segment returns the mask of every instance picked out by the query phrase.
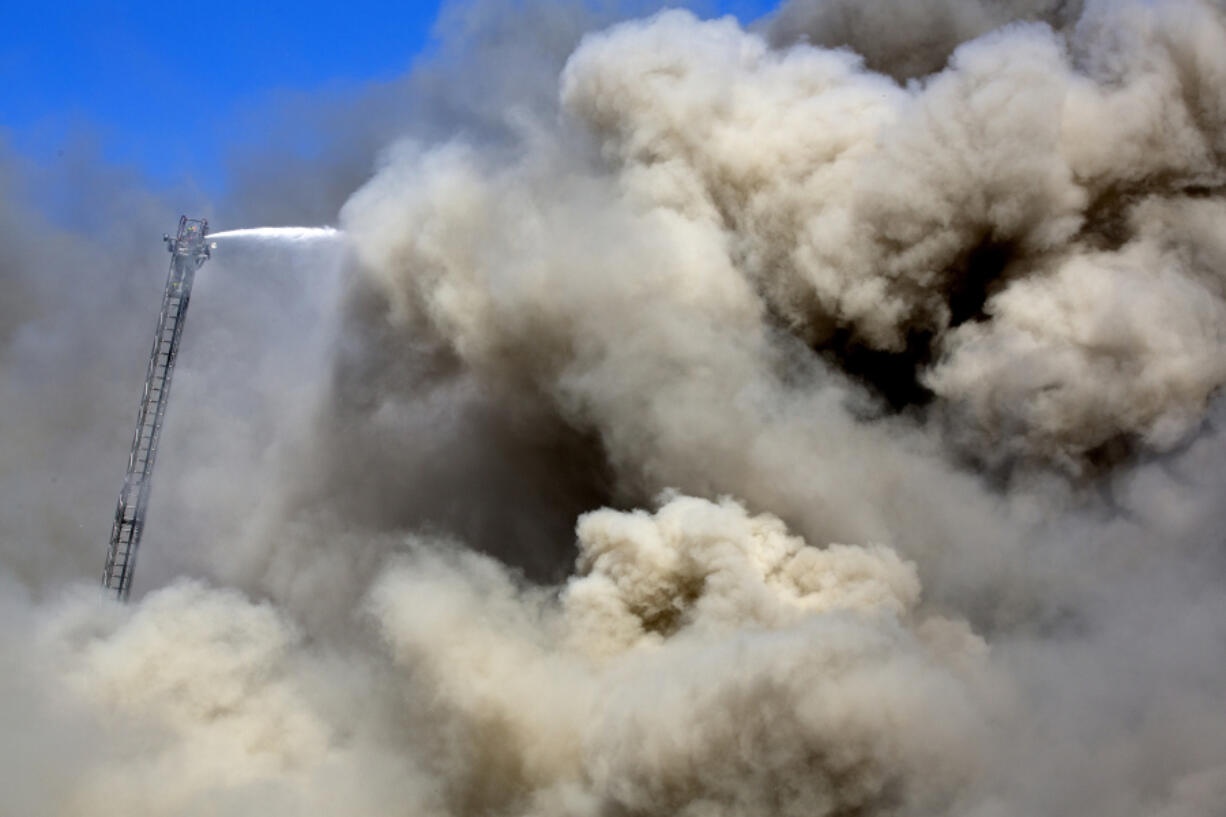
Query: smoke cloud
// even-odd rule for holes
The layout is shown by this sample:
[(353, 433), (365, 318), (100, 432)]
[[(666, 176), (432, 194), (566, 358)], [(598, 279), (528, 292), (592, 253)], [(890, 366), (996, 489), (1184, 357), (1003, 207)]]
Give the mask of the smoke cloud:
[[(113, 222), (69, 230), (41, 214), (20, 160), (4, 156), (0, 325), (2, 457), (0, 700), (12, 726), (0, 796), (12, 813), (93, 814), (101, 804), (139, 814), (736, 815), (1216, 815), (1226, 794), (1222, 510), (1226, 363), (1226, 7), (1214, 0), (1042, 2), (792, 0), (752, 29), (675, 10), (462, 4), (444, 11), (438, 53), (401, 80), (347, 101), (333, 140), (316, 167), (319, 197), (301, 197), (302, 162), (268, 163), (216, 211), (341, 227), (329, 241), (227, 240), (202, 271), (194, 297), (133, 605), (114, 605), (91, 586), (122, 457), (161, 265), (153, 220), (173, 208), (133, 194)], [(71, 182), (105, 198), (121, 183), (85, 173)]]

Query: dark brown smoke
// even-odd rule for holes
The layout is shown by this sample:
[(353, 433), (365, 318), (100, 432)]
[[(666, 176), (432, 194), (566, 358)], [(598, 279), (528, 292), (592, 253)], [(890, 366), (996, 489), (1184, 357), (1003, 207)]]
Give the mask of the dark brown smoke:
[(2, 481), (0, 699), (20, 741), (1, 754), (3, 812), (93, 815), (100, 806), (140, 814), (737, 815), (1214, 816), (1226, 792), (1223, 674), (1223, 383), (1226, 379), (1226, 11), (1219, 2), (791, 2), (753, 29), (687, 12), (527, 3), (456, 5), (444, 12), (437, 51), (402, 79), (345, 99), (291, 100), (267, 132), (318, 129), (322, 157), (236, 158), (235, 200), (218, 207), (217, 229), (264, 222), (335, 223), (346, 237), (325, 247), (271, 241), (221, 247), (197, 283), (134, 605), (102, 599), (94, 579), (145, 343), (136, 293), (157, 301), (159, 200), (116, 196), (114, 178), (83, 173), (79, 181), (125, 214), (88, 228), (40, 214), (38, 171), (9, 158), (0, 208), (0, 273), (10, 295), (0, 307)]

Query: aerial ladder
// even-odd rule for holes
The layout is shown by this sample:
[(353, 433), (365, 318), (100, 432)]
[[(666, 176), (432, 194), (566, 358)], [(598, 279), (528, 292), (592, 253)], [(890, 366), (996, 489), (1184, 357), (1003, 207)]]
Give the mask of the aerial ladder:
[(181, 339), (195, 273), (210, 256), (207, 220), (181, 216), (176, 237), (163, 236), (171, 256), (168, 276), (146, 373), (135, 433), (130, 450), (126, 476), (118, 500), (104, 568), (103, 585), (107, 592), (123, 602), (130, 593), (137, 553), (144, 526), (150, 493), (152, 473), (157, 455), (160, 436), (165, 417), (175, 360)]

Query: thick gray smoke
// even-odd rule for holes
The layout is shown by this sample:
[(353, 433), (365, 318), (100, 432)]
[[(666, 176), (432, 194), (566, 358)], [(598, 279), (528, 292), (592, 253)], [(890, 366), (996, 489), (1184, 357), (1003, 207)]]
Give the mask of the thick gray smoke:
[[(115, 606), (82, 581), (101, 561), (107, 507), (126, 439), (124, 400), (138, 391), (109, 361), (130, 356), (138, 379), (143, 333), (80, 289), (113, 273), (132, 288), (157, 285), (96, 263), (89, 240), (43, 222), (6, 181), (0, 345), (4, 506), (0, 698), (12, 726), (0, 798), (12, 813), (252, 814), (625, 815), (1145, 815), (1210, 817), (1226, 803), (1226, 570), (1221, 499), (1226, 483), (1226, 7), (1215, 0), (1051, 2), (793, 0), (753, 30), (679, 10), (631, 16), (538, 4), (452, 7), (436, 58), (351, 104), (371, 125), (336, 125), (337, 149), (319, 165), (320, 190), (344, 189), (330, 205), (297, 196), (304, 175), (295, 161), (238, 184), (232, 213), (341, 225), (345, 244), (235, 240), (205, 267), (193, 305), (134, 605)], [(121, 271), (161, 262), (127, 255)]]

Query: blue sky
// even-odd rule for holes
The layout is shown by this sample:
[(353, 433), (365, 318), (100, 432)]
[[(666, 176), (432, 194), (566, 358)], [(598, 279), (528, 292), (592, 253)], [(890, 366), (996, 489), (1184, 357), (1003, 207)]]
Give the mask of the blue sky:
[[(261, 0), (239, 3), (173, 3), (144, 1), (110, 4), (65, 0), (58, 2), (8, 4), (0, 30), (0, 123), (6, 141), (18, 151), (44, 161), (72, 141), (93, 141), (106, 159), (135, 167), (155, 181), (171, 184), (188, 174), (197, 178), (215, 175), (228, 148), (237, 140), (232, 126), (273, 93), (332, 89), (400, 76), (428, 43), (440, 0), (402, 3), (360, 0), (342, 3), (277, 3)], [(776, 5), (770, 0), (717, 0), (709, 4), (714, 13), (733, 13), (745, 20), (753, 19)]]

